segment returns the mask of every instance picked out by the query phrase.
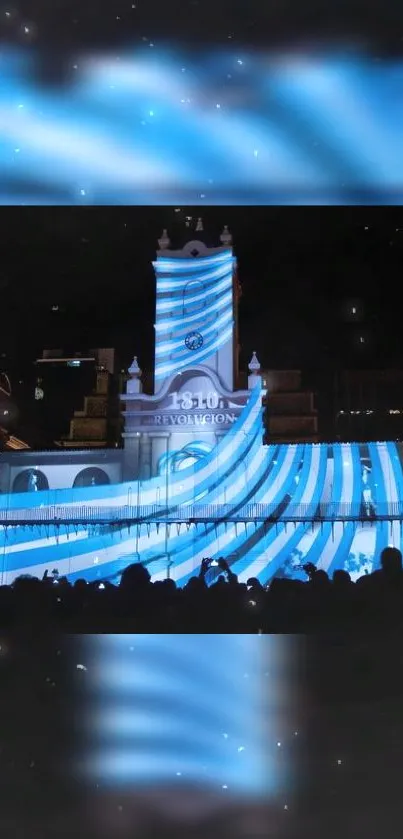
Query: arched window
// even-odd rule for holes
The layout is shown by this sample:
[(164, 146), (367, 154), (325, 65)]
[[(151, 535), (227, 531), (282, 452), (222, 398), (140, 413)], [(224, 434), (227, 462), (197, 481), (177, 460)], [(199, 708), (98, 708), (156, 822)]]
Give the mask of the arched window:
[(78, 473), (74, 481), (73, 487), (85, 487), (98, 486), (110, 484), (110, 478), (104, 470), (97, 467), (87, 467)]
[[(183, 313), (188, 315), (203, 311), (205, 304), (204, 286), (202, 282), (198, 280), (191, 280), (186, 285), (183, 292)], [(193, 300), (194, 296), (198, 298), (197, 300)]]
[(41, 471), (33, 468), (24, 470), (17, 475), (13, 482), (13, 486), (12, 490), (14, 493), (29, 492), (35, 492), (50, 489), (46, 475)]

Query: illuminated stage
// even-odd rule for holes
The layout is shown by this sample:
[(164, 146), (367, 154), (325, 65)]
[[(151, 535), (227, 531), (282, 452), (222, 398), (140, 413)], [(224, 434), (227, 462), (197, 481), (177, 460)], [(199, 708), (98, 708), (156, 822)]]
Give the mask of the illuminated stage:
[(199, 239), (188, 242), (180, 251), (172, 250), (166, 233), (162, 237), (155, 267), (157, 281), (155, 394), (146, 396), (141, 389), (141, 372), (135, 359), (124, 399), (124, 450), (106, 452), (20, 453), (3, 455), (0, 467), (1, 583), (9, 583), (23, 573), (39, 576), (55, 567), (72, 581), (80, 577), (118, 581), (122, 569), (135, 560), (143, 561), (155, 581), (169, 575), (181, 586), (198, 571), (202, 558), (225, 556), (241, 581), (256, 575), (264, 584), (276, 575), (305, 580), (302, 564), (309, 561), (331, 574), (338, 568), (349, 570), (353, 579), (376, 568), (381, 550), (389, 544), (402, 547), (403, 493), (402, 447), (395, 443), (262, 445), (262, 382), (256, 357), (252, 357), (247, 391), (236, 391), (237, 321), (238, 284), (230, 234), (225, 230), (218, 248), (206, 248), (201, 227)]

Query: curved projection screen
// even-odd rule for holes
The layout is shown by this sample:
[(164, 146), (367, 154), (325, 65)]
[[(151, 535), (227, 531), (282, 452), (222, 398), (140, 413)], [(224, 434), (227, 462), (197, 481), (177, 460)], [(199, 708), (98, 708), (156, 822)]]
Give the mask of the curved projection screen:
[[(241, 581), (256, 575), (264, 584), (276, 575), (305, 580), (302, 564), (308, 561), (332, 574), (337, 567), (347, 569), (354, 579), (375, 569), (382, 549), (388, 545), (402, 546), (401, 501), (403, 494), (402, 447), (397, 443), (339, 444), (262, 445), (262, 419), (260, 386), (252, 393), (240, 416), (214, 447), (190, 464), (145, 481), (74, 487), (67, 452), (65, 473), (72, 480), (67, 489), (34, 489), (0, 496), (0, 519), (9, 523), (0, 530), (0, 545), (3, 558), (1, 583), (10, 583), (21, 574), (41, 575), (55, 567), (72, 580), (82, 577), (91, 580), (106, 578), (117, 582), (123, 568), (139, 559), (146, 564), (154, 580), (166, 578), (169, 565), (170, 575), (181, 587), (198, 571), (202, 557), (226, 557)], [(26, 526), (9, 524), (12, 518), (41, 520), (44, 525)], [(138, 513), (142, 522), (117, 526), (118, 517), (137, 518)], [(72, 523), (54, 525), (55, 515)]]

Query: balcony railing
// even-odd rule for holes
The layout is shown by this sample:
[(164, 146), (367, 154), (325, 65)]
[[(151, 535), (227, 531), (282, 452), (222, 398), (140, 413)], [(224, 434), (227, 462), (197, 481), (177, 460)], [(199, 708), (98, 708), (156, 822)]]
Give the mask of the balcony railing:
[(306, 504), (294, 505), (290, 504), (284, 509), (278, 506), (263, 504), (251, 504), (235, 507), (229, 504), (215, 505), (204, 504), (169, 506), (162, 505), (116, 506), (112, 507), (100, 506), (49, 506), (36, 508), (4, 509), (0, 510), (0, 527), (44, 525), (114, 525), (127, 526), (145, 523), (177, 523), (192, 524), (215, 522), (266, 523), (281, 522), (310, 523), (347, 521), (368, 522), (395, 520), (403, 521), (403, 501), (398, 503), (378, 503), (374, 515), (368, 515), (361, 504), (323, 503), (318, 505)]

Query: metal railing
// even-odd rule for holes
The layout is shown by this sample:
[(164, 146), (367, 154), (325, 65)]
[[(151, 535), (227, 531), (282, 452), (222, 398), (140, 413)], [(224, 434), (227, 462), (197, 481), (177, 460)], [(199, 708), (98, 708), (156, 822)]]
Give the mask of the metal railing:
[(226, 504), (200, 504), (172, 507), (168, 509), (164, 505), (104, 506), (52, 506), (0, 510), (0, 526), (69, 525), (116, 525), (127, 526), (145, 523), (181, 523), (238, 522), (242, 523), (287, 522), (304, 523), (348, 521), (369, 522), (395, 520), (403, 521), (403, 502), (395, 503), (377, 503), (375, 510), (365, 509), (362, 504), (324, 503), (318, 505), (306, 504), (293, 505), (289, 504), (284, 508), (279, 506), (253, 503), (237, 507)]

